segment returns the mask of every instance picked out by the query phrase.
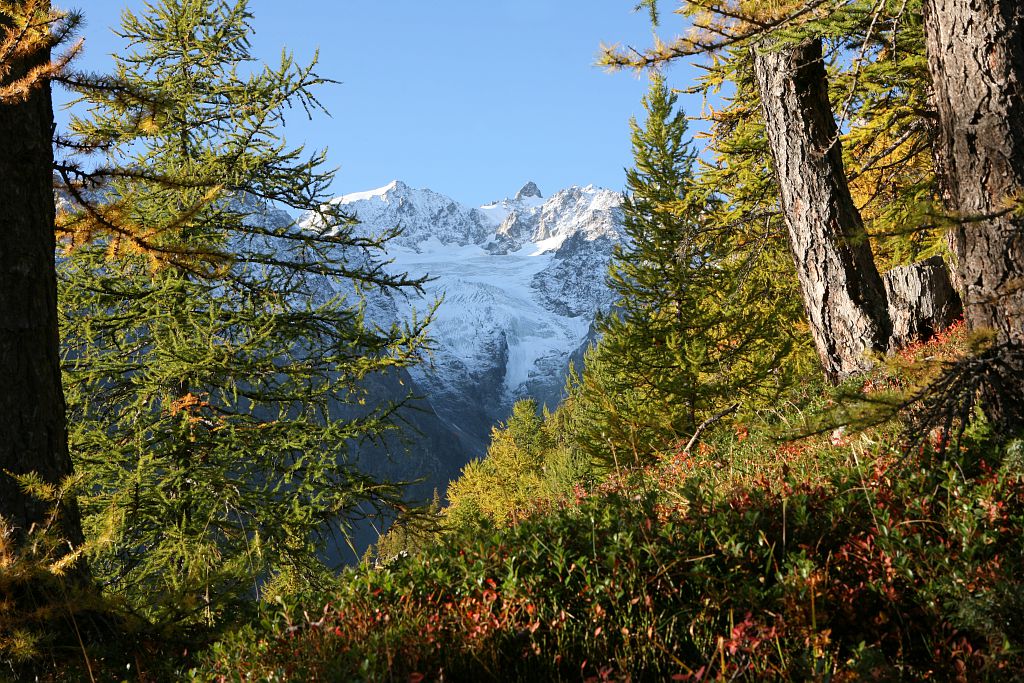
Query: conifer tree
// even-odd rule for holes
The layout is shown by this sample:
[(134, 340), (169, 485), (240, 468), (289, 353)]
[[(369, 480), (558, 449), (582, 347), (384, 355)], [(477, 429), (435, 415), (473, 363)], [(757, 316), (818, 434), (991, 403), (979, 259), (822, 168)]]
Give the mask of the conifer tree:
[(618, 296), (617, 311), (601, 320), (601, 340), (588, 358), (580, 393), (581, 411), (593, 413), (593, 420), (583, 420), (581, 438), (590, 452), (607, 463), (631, 464), (690, 435), (702, 421), (740, 399), (752, 397), (775, 383), (773, 372), (789, 350), (784, 338), (776, 334), (777, 317), (771, 307), (744, 307), (759, 284), (743, 276), (748, 264), (738, 241), (717, 218), (720, 203), (710, 188), (696, 178), (696, 154), (686, 137), (687, 121), (664, 80), (655, 73), (645, 102), (646, 124), (631, 123), (635, 166), (627, 171), (628, 192), (624, 204), (625, 245), (617, 250), (611, 267), (610, 284)]
[[(362, 474), (354, 462), (360, 444), (389, 428), (393, 404), (366, 403), (364, 379), (417, 361), (424, 341), (424, 320), (383, 329), (366, 320), (360, 291), (419, 288), (421, 281), (388, 274), (378, 256), (388, 236), (360, 237), (353, 222), (325, 201), (331, 174), (322, 169), (323, 156), (287, 146), (277, 134), (286, 109), (319, 107), (311, 90), (325, 81), (286, 54), (276, 68), (257, 65), (250, 54), (247, 0), (159, 0), (140, 14), (125, 11), (120, 35), (130, 48), (116, 59), (115, 87), (83, 79), (82, 94), (89, 113), (73, 120), (72, 131), (80, 149), (100, 150), (104, 156), (89, 175), (106, 179), (100, 188), (71, 183), (67, 192), (82, 202), (62, 215), (66, 250), (60, 268), (64, 361), (73, 456), (85, 479), (82, 504), (87, 535), (96, 542), (92, 563), (106, 588), (162, 622), (213, 623), (269, 588), (308, 586), (327, 575), (322, 560), (327, 542), (343, 537), (354, 518), (400, 500), (400, 489)], [(306, 226), (265, 220), (272, 203), (316, 214)]]
[[(920, 0), (790, 0), (774, 3), (752, 3), (738, 0), (712, 5), (682, 0), (677, 13), (689, 18), (692, 28), (670, 42), (659, 42), (642, 51), (609, 51), (603, 60), (609, 65), (646, 68), (694, 55), (713, 55), (696, 90), (710, 96), (729, 89), (724, 108), (710, 107), (711, 148), (718, 156), (707, 175), (728, 202), (740, 209), (732, 227), (761, 242), (758, 232), (775, 237), (789, 223), (792, 253), (804, 286), (805, 306), (827, 376), (836, 380), (868, 365), (861, 348), (883, 350), (916, 334), (927, 334), (950, 322), (958, 307), (940, 263), (921, 264), (887, 276), (886, 287), (895, 286), (901, 294), (885, 297), (864, 232), (880, 247), (881, 263), (892, 266), (941, 251), (935, 205), (941, 191), (930, 162), (935, 125), (926, 103), (929, 86), (923, 55)], [(826, 37), (827, 52), (807, 58), (798, 69), (783, 64), (786, 57)], [(928, 297), (927, 304), (907, 306), (901, 290), (918, 290)], [(805, 98), (800, 106), (785, 102), (783, 91)], [(820, 180), (837, 191), (821, 189), (799, 194)], [(833, 273), (824, 278), (817, 265), (827, 262)], [(891, 339), (886, 339), (887, 317), (895, 323)], [(753, 79), (755, 63), (762, 62), (761, 79)], [(812, 210), (823, 214), (822, 220), (806, 221)], [(647, 3), (656, 21), (659, 2)], [(794, 163), (803, 148), (808, 163)], [(824, 228), (823, 238), (815, 235), (816, 225)], [(766, 87), (771, 101), (761, 101)]]
[(997, 345), (987, 354), (988, 377), (981, 402), (989, 418), (1006, 432), (1024, 429), (1024, 133), (1021, 123), (1024, 118), (1024, 6), (1011, 0), (985, 0), (977, 3), (958, 0), (927, 0), (925, 4), (925, 31), (938, 125), (938, 157), (949, 187), (948, 206), (957, 221), (948, 238), (959, 265), (958, 272), (964, 295), (965, 320), (972, 329), (990, 331)]
[(826, 376), (833, 382), (867, 370), (873, 362), (867, 352), (886, 352), (893, 328), (883, 281), (878, 271), (864, 225), (850, 193), (844, 170), (839, 134), (832, 113), (820, 39), (811, 38), (792, 46), (779, 47), (770, 39), (754, 47), (754, 68), (760, 89), (765, 129), (779, 182), (779, 199), (788, 229), (805, 306), (815, 342)]
[(502, 526), (514, 521), (545, 494), (542, 483), (544, 458), (552, 446), (550, 435), (543, 429), (544, 423), (538, 415), (536, 402), (531, 399), (517, 401), (506, 424), (492, 430), (492, 439), (484, 458), (470, 463), (464, 468), (461, 476), (450, 485), (447, 494), (450, 504), (446, 511), (449, 527), (470, 527), (488, 522)]
[(362, 561), (363, 565), (385, 566), (398, 559), (418, 554), (440, 541), (442, 528), (439, 522), (442, 512), (442, 505), (439, 493), (435, 488), (430, 504), (405, 510), (398, 516), (385, 533), (380, 536), (375, 543), (369, 546), (363, 556)]
[(59, 364), (53, 231), (55, 214), (52, 186), (52, 132), (54, 124), (50, 81), (62, 72), (78, 48), (51, 60), (51, 51), (73, 33), (80, 16), (59, 13), (46, 0), (23, 0), (0, 3), (0, 227), (3, 233), (0, 239), (0, 515), (13, 529), (14, 544), (23, 544), (31, 531), (54, 526), (64, 542), (80, 543), (82, 535), (74, 500), (67, 495), (57, 496), (59, 506), (25, 492), (27, 481), (56, 492), (71, 474)]

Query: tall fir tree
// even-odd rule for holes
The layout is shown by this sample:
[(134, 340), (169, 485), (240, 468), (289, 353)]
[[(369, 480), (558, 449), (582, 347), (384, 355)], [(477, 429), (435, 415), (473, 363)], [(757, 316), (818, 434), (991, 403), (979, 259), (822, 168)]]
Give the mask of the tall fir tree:
[(700, 423), (731, 404), (778, 386), (778, 362), (790, 351), (785, 337), (777, 334), (777, 312), (763, 301), (747, 308), (760, 284), (746, 276), (749, 257), (726, 224), (719, 222), (721, 201), (696, 175), (697, 157), (687, 138), (687, 120), (663, 78), (654, 73), (650, 91), (643, 102), (647, 117), (644, 125), (631, 122), (635, 167), (627, 171), (628, 192), (624, 204), (625, 245), (617, 250), (611, 267), (610, 284), (618, 296), (617, 310), (600, 321), (601, 341), (588, 357), (578, 394), (579, 410), (594, 418), (581, 421), (579, 437), (585, 449), (607, 464), (630, 465), (691, 435)]
[[(360, 291), (371, 288), (387, 292), (420, 287), (422, 281), (389, 274), (378, 257), (389, 235), (366, 237), (323, 196), (333, 173), (322, 170), (323, 156), (288, 147), (277, 134), (285, 112), (292, 107), (318, 108), (312, 89), (324, 82), (309, 66), (297, 66), (286, 53), (276, 68), (255, 64), (250, 52), (251, 17), (246, 0), (159, 0), (139, 14), (126, 10), (119, 35), (128, 43), (111, 80), (83, 80), (82, 97), (90, 112), (71, 123), (80, 149), (101, 150), (105, 156), (90, 175), (106, 179), (99, 189), (71, 183), (66, 191), (78, 201), (61, 216), (66, 251), (59, 266), (65, 373), (73, 458), (85, 478), (82, 503), (86, 533), (94, 542), (92, 564), (106, 588), (162, 623), (215, 623), (266, 592), (311, 585), (328, 575), (322, 560), (328, 542), (344, 537), (355, 517), (400, 501), (400, 488), (365, 475), (356, 464), (359, 446), (390, 428), (394, 404), (366, 401), (365, 379), (418, 362), (425, 339), (425, 319), (382, 329), (366, 319)], [(272, 203), (315, 213), (306, 227), (263, 220)]]

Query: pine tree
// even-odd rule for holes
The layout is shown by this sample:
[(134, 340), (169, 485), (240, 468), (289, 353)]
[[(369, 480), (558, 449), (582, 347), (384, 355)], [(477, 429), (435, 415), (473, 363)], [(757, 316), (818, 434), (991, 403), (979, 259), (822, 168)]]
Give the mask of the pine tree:
[[(885, 348), (904, 341), (908, 329), (928, 333), (947, 323), (958, 302), (936, 296), (926, 314), (897, 305), (891, 316), (900, 320), (899, 332), (884, 340), (886, 297), (873, 273), (875, 265), (862, 234), (867, 233), (884, 257), (878, 262), (892, 266), (941, 251), (934, 206), (941, 191), (931, 164), (932, 119), (925, 103), (929, 87), (923, 54), (920, 1), (817, 0), (762, 3), (731, 1), (715, 5), (684, 1), (677, 12), (688, 17), (692, 29), (670, 42), (659, 42), (645, 51), (609, 51), (603, 60), (611, 66), (645, 68), (696, 55), (706, 55), (706, 71), (694, 90), (715, 98), (723, 94), (724, 106), (708, 108), (711, 131), (709, 149), (715, 153), (714, 165), (703, 174), (731, 207), (733, 231), (766, 246), (788, 232), (796, 268), (786, 276), (803, 279), (808, 318), (790, 317), (797, 327), (813, 332), (827, 375), (837, 379), (867, 365), (861, 347)], [(796, 86), (805, 100), (814, 92), (817, 112), (785, 134), (766, 135), (765, 114), (783, 108), (781, 80)], [(755, 63), (793, 53), (798, 44), (815, 44), (824, 37), (826, 49), (821, 58), (810, 57), (798, 73), (780, 63), (764, 66), (760, 81), (754, 78)], [(808, 164), (789, 164), (795, 154), (781, 150), (783, 140), (809, 151), (807, 159), (820, 161), (818, 175), (836, 190), (827, 202), (822, 190), (795, 197), (812, 184)], [(841, 216), (814, 221), (839, 234), (839, 239), (817, 237), (801, 223), (811, 209), (825, 215), (842, 204)], [(834, 254), (828, 259), (850, 284), (836, 288), (832, 277), (814, 283), (821, 250)], [(934, 268), (912, 268), (898, 275), (907, 281), (932, 277)], [(771, 102), (761, 100), (766, 75), (776, 76), (780, 83), (768, 84)], [(846, 289), (859, 292), (844, 306), (836, 306)], [(788, 113), (773, 116), (776, 126), (792, 123)], [(847, 331), (843, 310), (857, 313)], [(757, 59), (750, 53), (753, 46), (761, 45)], [(840, 147), (846, 152), (842, 162), (836, 158)], [(873, 328), (871, 335), (854, 331)], [(803, 104), (787, 111), (804, 111)], [(833, 153), (821, 154), (823, 145)], [(776, 179), (776, 168), (785, 175)]]
[[(106, 588), (162, 622), (213, 623), (252, 601), (268, 586), (309, 586), (327, 575), (322, 560), (328, 542), (344, 537), (354, 518), (400, 500), (400, 488), (365, 476), (355, 464), (359, 446), (390, 428), (394, 405), (366, 401), (365, 378), (416, 363), (425, 340), (425, 319), (382, 329), (367, 320), (360, 291), (419, 288), (421, 281), (388, 274), (378, 256), (388, 236), (359, 237), (354, 222), (331, 206), (324, 195), (332, 174), (321, 169), (323, 156), (288, 147), (276, 134), (287, 108), (318, 108), (312, 90), (325, 80), (285, 55), (277, 68), (255, 65), (249, 49), (250, 19), (246, 0), (160, 0), (140, 14), (125, 11), (120, 35), (131, 48), (116, 59), (115, 88), (83, 80), (82, 97), (90, 112), (73, 120), (72, 131), (81, 149), (102, 150), (106, 156), (90, 175), (106, 179), (98, 189), (73, 184), (69, 194), (85, 202), (66, 212), (61, 221), (68, 236), (60, 269), (64, 362), (73, 456), (85, 479), (82, 504), (87, 534), (97, 542), (92, 564)], [(316, 214), (306, 227), (263, 220), (272, 203)]]
[(82, 536), (74, 499), (62, 495), (55, 512), (52, 501), (39, 500), (25, 491), (26, 477), (41, 486), (59, 488), (71, 474), (59, 364), (53, 231), (55, 214), (52, 186), (53, 142), (53, 114), (50, 83), (73, 57), (75, 49), (51, 61), (51, 50), (72, 34), (79, 17), (56, 12), (45, 0), (26, 0), (0, 3), (0, 178), (0, 207), (3, 235), (0, 245), (0, 493), (0, 515), (11, 528), (15, 544), (25, 543), (30, 531), (54, 526), (65, 550), (68, 542), (79, 544)]
[(777, 383), (772, 373), (790, 349), (773, 329), (778, 321), (771, 307), (746, 308), (758, 283), (743, 276), (748, 263), (740, 244), (718, 219), (721, 201), (696, 176), (696, 154), (686, 137), (687, 121), (663, 79), (656, 74), (644, 102), (647, 118), (644, 126), (631, 122), (635, 167), (627, 171), (628, 192), (624, 204), (625, 246), (619, 248), (612, 262), (610, 284), (618, 296), (617, 311), (600, 321), (601, 341), (588, 357), (580, 392), (581, 410), (593, 413), (593, 420), (583, 420), (581, 438), (591, 453), (608, 464), (630, 465), (689, 436), (704, 419), (741, 399), (750, 398)]
[(492, 430), (492, 439), (484, 458), (470, 463), (464, 468), (461, 476), (450, 484), (447, 494), (450, 503), (446, 511), (449, 527), (468, 527), (489, 523), (504, 526), (514, 521), (532, 508), (535, 502), (544, 497), (543, 474), (544, 458), (553, 444), (537, 411), (536, 401), (526, 398), (513, 405), (513, 412), (505, 424)]

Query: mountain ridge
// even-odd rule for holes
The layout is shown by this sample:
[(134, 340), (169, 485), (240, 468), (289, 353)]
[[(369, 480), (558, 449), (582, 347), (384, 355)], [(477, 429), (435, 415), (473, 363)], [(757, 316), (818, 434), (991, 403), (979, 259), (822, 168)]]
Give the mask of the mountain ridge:
[(359, 220), (359, 230), (369, 236), (401, 226), (403, 234), (388, 244), (387, 257), (396, 271), (433, 277), (423, 297), (394, 297), (371, 306), (378, 311), (390, 310), (400, 317), (426, 308), (434, 298), (443, 298), (430, 331), (436, 345), (431, 363), (410, 372), (426, 398), (443, 421), (474, 436), (484, 447), (492, 426), (508, 417), (513, 401), (530, 395), (552, 408), (560, 401), (568, 362), (589, 341), (594, 317), (613, 303), (604, 278), (614, 246), (622, 241), (620, 193), (591, 186), (570, 186), (546, 198), (531, 180), (512, 196), (478, 207), (466, 206), (445, 195), (396, 180), (380, 188), (343, 195), (331, 201)]

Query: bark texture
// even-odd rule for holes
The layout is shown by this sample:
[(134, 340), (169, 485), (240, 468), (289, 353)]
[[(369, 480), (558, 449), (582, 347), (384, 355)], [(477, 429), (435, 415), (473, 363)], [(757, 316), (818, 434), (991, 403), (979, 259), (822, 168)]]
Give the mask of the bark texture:
[(1011, 205), (1024, 201), (1024, 3), (1020, 0), (927, 0), (925, 7), (926, 50), (933, 83), (933, 97), (939, 120), (939, 161), (949, 189), (948, 206), (961, 221), (950, 233), (950, 246), (955, 257), (958, 283), (962, 288), (966, 320), (971, 329), (993, 328), (1000, 343), (1024, 344), (1024, 212), (1010, 213)]
[(924, 261), (895, 268), (885, 273), (883, 277), (893, 326), (891, 342), (891, 348), (898, 348), (918, 340), (926, 340), (959, 319), (963, 314), (961, 300), (953, 286), (949, 271), (941, 256), (935, 256)]
[[(16, 527), (19, 536), (48, 519), (51, 506), (26, 496), (10, 474), (36, 473), (46, 482), (56, 483), (71, 473), (60, 371), (56, 300), (52, 132), (53, 116), (49, 83), (33, 89), (24, 103), (0, 102), (0, 514)], [(77, 544), (83, 540), (75, 504), (65, 503), (58, 522), (66, 539)], [(48, 51), (25, 57), (10, 57), (12, 69), (3, 84), (19, 80), (34, 66), (49, 61)], [(0, 14), (0, 30), (5, 33), (10, 24), (8, 16)]]
[(767, 45), (754, 50), (754, 68), (760, 92), (768, 140), (780, 186), (781, 201), (804, 302), (814, 341), (828, 380), (835, 382), (868, 369), (871, 363), (868, 353), (887, 351), (892, 328), (883, 281), (876, 267), (859, 211), (852, 200), (843, 167), (838, 131), (829, 100), (820, 40), (808, 40), (796, 46), (774, 51)]

